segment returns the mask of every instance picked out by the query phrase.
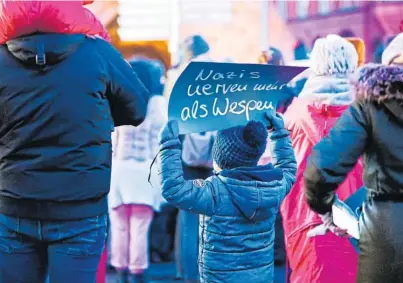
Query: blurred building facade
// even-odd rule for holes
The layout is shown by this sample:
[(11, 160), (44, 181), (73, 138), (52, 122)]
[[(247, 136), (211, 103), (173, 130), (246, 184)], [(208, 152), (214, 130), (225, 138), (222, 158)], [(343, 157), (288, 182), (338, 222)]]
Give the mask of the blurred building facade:
[[(217, 60), (226, 60), (230, 59), (235, 62), (255, 62), (262, 51), (261, 42), (262, 33), (261, 24), (261, 1), (241, 0), (234, 1), (230, 0), (146, 0), (122, 0), (96, 1), (89, 7), (101, 20), (107, 27), (112, 37), (114, 45), (128, 58), (138, 54), (163, 61), (167, 67), (176, 63), (179, 43), (188, 36), (195, 34), (200, 34), (208, 40), (211, 47), (211, 57)], [(266, 26), (269, 25), (268, 43), (282, 51), (286, 60), (293, 60), (293, 50), (292, 46), (295, 38), (275, 8), (271, 7), (268, 11)], [(163, 31), (167, 26), (171, 27), (169, 36)], [(122, 24), (133, 28), (128, 27), (122, 33)], [(171, 3), (170, 9), (161, 2)], [(168, 18), (172, 19), (168, 24), (163, 22)], [(153, 38), (148, 35), (159, 34), (157, 38)], [(124, 13), (127, 19), (122, 20), (123, 16), (119, 13)], [(267, 0), (266, 5), (272, 5)]]
[[(135, 56), (144, 56), (160, 60), (168, 67), (178, 62), (178, 44), (189, 35), (200, 34), (209, 41), (211, 48), (211, 58), (218, 60), (230, 59), (235, 62), (255, 62), (263, 49), (262, 38), (266, 39), (267, 46), (272, 46), (282, 50), (286, 62), (293, 60), (296, 55), (294, 48), (309, 49), (317, 37), (332, 33), (340, 34), (344, 36), (359, 36), (367, 43), (367, 60), (382, 47), (386, 38), (399, 32), (399, 24), (403, 16), (403, 1), (318, 0), (267, 0), (263, 1), (245, 0), (113, 0), (106, 1), (97, 0), (89, 7), (107, 27), (112, 37), (113, 43), (127, 58)], [(263, 9), (261, 5), (267, 5), (267, 9)]]
[(399, 33), (399, 26), (400, 22), (403, 18), (403, 1), (377, 1), (343, 0), (321, 0), (301, 1), (271, 0), (281, 17), (286, 21), (293, 34), (310, 48), (317, 37), (332, 33), (339, 34), (343, 36), (356, 36), (360, 37), (366, 42), (367, 48), (367, 59), (370, 59), (387, 37), (392, 36)]

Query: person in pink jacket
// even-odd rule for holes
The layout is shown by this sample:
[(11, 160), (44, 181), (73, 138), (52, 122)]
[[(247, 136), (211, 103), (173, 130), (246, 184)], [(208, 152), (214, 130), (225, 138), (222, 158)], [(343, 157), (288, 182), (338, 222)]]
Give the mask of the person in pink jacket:
[[(355, 283), (358, 261), (358, 255), (347, 238), (340, 237), (330, 232), (323, 235), (313, 235), (311, 230), (322, 223), (321, 218), (309, 208), (304, 196), (304, 181), (303, 174), (313, 146), (326, 136), (338, 119), (354, 99), (353, 90), (347, 77), (357, 69), (358, 56), (354, 46), (346, 40), (336, 35), (330, 35), (316, 41), (311, 56), (310, 75), (301, 93), (291, 104), (284, 115), (287, 127), (290, 131), (298, 167), (295, 184), (283, 202), (281, 208), (284, 228), (287, 256), (291, 270), (290, 283)], [(358, 163), (346, 180), (338, 189), (337, 193), (340, 199), (344, 200), (362, 186), (362, 165)]]
[(0, 0), (0, 44), (4, 44), (10, 40), (20, 37), (36, 33), (51, 33), (74, 34), (85, 34), (88, 36), (97, 36), (111, 43), (110, 35), (99, 19), (84, 5), (91, 4), (94, 0), (69, 0), (65, 1), (33, 0), (28, 1), (14, 0)]

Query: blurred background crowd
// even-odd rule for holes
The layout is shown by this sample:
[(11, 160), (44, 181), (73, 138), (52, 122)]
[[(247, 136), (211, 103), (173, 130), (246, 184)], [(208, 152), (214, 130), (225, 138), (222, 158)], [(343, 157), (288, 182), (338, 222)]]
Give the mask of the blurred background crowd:
[[(195, 60), (204, 61), (306, 66), (310, 66), (311, 52), (316, 40), (330, 34), (336, 34), (352, 42), (359, 55), (359, 65), (365, 62), (381, 63), (383, 51), (401, 30), (400, 22), (403, 18), (403, 3), (396, 1), (319, 0), (293, 1), (271, 0), (266, 1), (236, 0), (197, 1), (189, 0), (125, 0), (115, 1), (96, 1), (89, 6), (107, 28), (113, 44), (128, 60), (152, 95), (146, 121), (140, 128), (120, 127), (114, 134), (114, 162), (111, 193), (109, 199), (112, 236), (108, 250), (128, 250), (138, 255), (130, 257), (138, 260), (134, 265), (147, 269), (149, 261), (155, 263), (176, 261), (176, 277), (189, 282), (197, 282), (198, 216), (184, 211), (179, 212), (164, 202), (157, 189), (151, 189), (147, 181), (150, 162), (158, 151), (156, 138), (159, 130), (167, 119), (167, 108), (169, 96), (176, 80), (188, 63)], [(184, 160), (184, 168), (188, 178), (204, 178), (209, 176), (211, 169), (205, 162)], [(285, 267), (286, 259), (280, 213), (276, 228), (275, 265)], [(136, 248), (123, 246), (122, 239), (129, 236), (124, 234), (125, 220), (135, 224), (136, 230), (131, 236), (141, 240)], [(197, 142), (206, 143), (206, 137), (193, 137), (192, 142), (184, 143), (184, 153), (199, 155)], [(139, 168), (127, 167), (116, 160), (126, 160), (125, 154), (143, 163)], [(119, 265), (126, 265), (117, 257), (109, 254), (109, 266), (119, 272)], [(296, 81), (292, 89), (297, 97), (303, 88), (306, 78)], [(112, 210), (123, 203), (139, 203), (123, 210)], [(131, 193), (116, 193), (116, 190), (131, 191)], [(137, 184), (135, 192), (129, 184)], [(139, 174), (143, 174), (145, 178), (139, 178)], [(120, 200), (118, 195), (125, 195)]]

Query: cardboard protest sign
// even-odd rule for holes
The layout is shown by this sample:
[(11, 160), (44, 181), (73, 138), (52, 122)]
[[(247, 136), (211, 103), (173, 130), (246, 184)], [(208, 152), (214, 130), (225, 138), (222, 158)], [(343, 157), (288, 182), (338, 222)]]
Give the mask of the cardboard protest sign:
[(251, 120), (264, 121), (264, 113), (268, 111), (275, 111), (284, 102), (290, 99), (293, 95), (286, 85), (296, 76), (307, 68), (305, 67), (279, 66), (256, 64), (215, 63), (206, 62), (191, 62), (177, 80), (170, 96), (169, 107), (169, 119), (178, 121), (180, 134), (219, 130), (245, 124)]

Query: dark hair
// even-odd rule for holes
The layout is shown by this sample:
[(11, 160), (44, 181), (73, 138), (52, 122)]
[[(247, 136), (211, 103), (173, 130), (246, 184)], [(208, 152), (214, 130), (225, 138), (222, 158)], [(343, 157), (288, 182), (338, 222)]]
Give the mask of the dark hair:
[(294, 48), (294, 56), (295, 60), (303, 60), (308, 59), (308, 56), (306, 47), (302, 40), (298, 40)]
[(200, 35), (194, 35), (185, 39), (183, 43), (183, 47), (192, 54), (192, 58), (202, 55), (208, 52), (210, 49), (209, 45), (205, 39)]
[(153, 60), (145, 58), (136, 58), (130, 61), (129, 62), (134, 71), (142, 82), (151, 95), (162, 94), (163, 90), (163, 86), (161, 82), (161, 79), (164, 74), (163, 64), (157, 60)]

